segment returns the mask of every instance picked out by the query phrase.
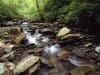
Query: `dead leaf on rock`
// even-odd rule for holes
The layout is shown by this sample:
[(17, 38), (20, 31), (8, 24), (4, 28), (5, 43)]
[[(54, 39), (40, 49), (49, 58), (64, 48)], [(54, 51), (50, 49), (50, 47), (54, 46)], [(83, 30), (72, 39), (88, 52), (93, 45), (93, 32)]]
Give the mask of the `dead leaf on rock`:
[(60, 59), (64, 59), (69, 57), (69, 52), (64, 50), (59, 52), (58, 51), (57, 55)]
[(22, 31), (21, 33), (21, 29), (19, 29), (13, 28), (15, 29), (11, 29), (9, 32), (10, 35), (11, 33), (12, 40), (17, 44), (19, 44), (21, 40), (23, 40), (25, 36), (25, 35)]
[(55, 56), (51, 56), (50, 59), (50, 61), (53, 65), (57, 63), (57, 58)]
[(35, 48), (34, 51), (36, 53), (41, 53), (43, 50), (43, 48)]

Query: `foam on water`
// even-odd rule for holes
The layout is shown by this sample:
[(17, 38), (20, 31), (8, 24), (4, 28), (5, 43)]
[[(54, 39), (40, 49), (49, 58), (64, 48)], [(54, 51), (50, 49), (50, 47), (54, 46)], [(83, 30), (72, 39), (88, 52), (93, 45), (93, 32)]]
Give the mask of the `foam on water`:
[(76, 66), (91, 66), (92, 68), (92, 64), (87, 64), (87, 63), (83, 61), (79, 61), (74, 58), (69, 58), (68, 60), (73, 64)]
[(25, 30), (23, 30), (26, 36), (27, 41), (28, 39), (28, 44), (29, 44), (42, 45), (44, 42), (45, 44), (49, 42), (49, 38), (41, 36), (43, 35), (41, 34), (40, 34), (38, 29), (37, 28), (32, 38), (32, 35), (30, 33)]
[(44, 51), (45, 51), (50, 55), (51, 55), (55, 54), (61, 50), (61, 48), (59, 44), (55, 44), (55, 45), (48, 46), (48, 45), (44, 47)]

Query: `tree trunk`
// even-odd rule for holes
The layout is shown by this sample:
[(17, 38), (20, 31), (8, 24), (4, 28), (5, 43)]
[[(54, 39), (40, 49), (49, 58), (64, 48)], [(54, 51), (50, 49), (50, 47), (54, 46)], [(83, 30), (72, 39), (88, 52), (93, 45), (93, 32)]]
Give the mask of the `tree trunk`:
[(39, 5), (38, 0), (36, 0), (36, 4), (38, 12), (39, 13), (40, 12), (39, 7)]

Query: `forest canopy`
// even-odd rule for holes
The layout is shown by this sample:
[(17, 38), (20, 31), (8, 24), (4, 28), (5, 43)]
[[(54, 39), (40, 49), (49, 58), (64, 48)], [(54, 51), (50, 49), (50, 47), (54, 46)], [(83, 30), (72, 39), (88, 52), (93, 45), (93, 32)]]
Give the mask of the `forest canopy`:
[(87, 26), (92, 24), (93, 25), (99, 25), (100, 23), (100, 0), (0, 0), (0, 18), (3, 19), (11, 19), (15, 18), (19, 19), (23, 18), (24, 19), (30, 19), (34, 21), (52, 22), (57, 21), (59, 22), (68, 24), (73, 25), (73, 24), (76, 25), (87, 25)]

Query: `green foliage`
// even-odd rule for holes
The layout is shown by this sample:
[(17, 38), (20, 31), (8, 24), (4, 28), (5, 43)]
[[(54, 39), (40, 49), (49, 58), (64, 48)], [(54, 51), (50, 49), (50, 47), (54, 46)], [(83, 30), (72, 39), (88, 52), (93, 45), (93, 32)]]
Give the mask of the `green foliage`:
[(52, 22), (57, 21), (63, 23), (65, 23), (71, 25), (77, 25), (86, 26), (84, 25), (88, 26), (92, 24), (92, 25), (99, 24), (100, 24), (100, 0), (0, 0), (0, 18), (17, 18), (32, 19), (34, 21), (48, 21)]
[(15, 3), (10, 0), (6, 1), (8, 0), (0, 0), (0, 18), (18, 18), (19, 16), (18, 12), (17, 11), (16, 5), (14, 4)]
[(84, 25), (88, 26), (92, 24), (100, 24), (100, 9), (99, 11), (100, 7), (100, 0), (49, 0), (46, 6), (45, 7), (44, 12), (45, 12), (44, 16), (45, 20), (50, 21), (57, 21), (68, 24), (73, 25), (71, 24), (77, 25), (86, 26)]

